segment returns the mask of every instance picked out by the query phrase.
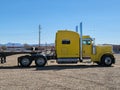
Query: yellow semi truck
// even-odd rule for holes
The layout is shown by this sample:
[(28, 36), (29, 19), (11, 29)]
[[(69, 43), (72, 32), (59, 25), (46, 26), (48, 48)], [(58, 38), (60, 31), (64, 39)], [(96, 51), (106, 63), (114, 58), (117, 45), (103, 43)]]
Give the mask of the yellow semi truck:
[[(99, 46), (95, 46), (94, 42), (94, 38), (93, 40), (90, 36), (82, 36), (82, 41), (81, 41), (80, 36), (77, 32), (70, 31), (66, 30), (61, 30), (56, 33), (56, 39), (55, 44), (56, 52), (57, 62), (60, 63), (77, 63), (78, 61), (82, 61), (81, 62), (85, 59), (90, 59), (92, 63), (93, 62), (94, 62), (100, 65), (109, 66), (110, 66), (115, 63), (115, 59), (113, 55), (112, 48), (112, 46), (107, 46), (103, 45)], [(80, 43), (81, 42), (82, 42), (82, 44)], [(82, 50), (81, 48), (82, 46)]]

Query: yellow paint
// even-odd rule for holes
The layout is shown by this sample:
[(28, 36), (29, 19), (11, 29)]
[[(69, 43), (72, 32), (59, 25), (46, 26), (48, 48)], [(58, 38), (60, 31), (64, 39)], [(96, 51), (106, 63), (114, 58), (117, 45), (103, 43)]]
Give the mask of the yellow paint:
[[(76, 32), (65, 30), (59, 30), (56, 34), (55, 46), (57, 58), (80, 58), (80, 37), (78, 33)], [(91, 61), (95, 62), (96, 61), (100, 61), (102, 56), (105, 54), (112, 54), (112, 47), (110, 46), (96, 46), (96, 52), (97, 53), (93, 54), (93, 42), (91, 37), (89, 36), (85, 36), (81, 37), (83, 38), (83, 44), (82, 51), (82, 55), (84, 58), (88, 57), (92, 60)]]
[(56, 50), (57, 58), (73, 58), (71, 57), (77, 58), (78, 57), (79, 59), (80, 53), (79, 54), (80, 47), (79, 49), (80, 44), (79, 46), (80, 42), (79, 38), (80, 40), (80, 38), (78, 33), (71, 31), (64, 30), (64, 31), (61, 30), (57, 32), (56, 35), (56, 43), (55, 41), (56, 45), (55, 43)]

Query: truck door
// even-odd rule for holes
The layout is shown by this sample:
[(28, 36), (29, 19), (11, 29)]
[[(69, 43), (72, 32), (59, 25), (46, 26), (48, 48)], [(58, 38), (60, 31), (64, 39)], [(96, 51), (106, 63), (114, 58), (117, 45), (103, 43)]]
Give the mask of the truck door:
[(91, 39), (83, 39), (83, 45), (82, 49), (83, 55), (83, 59), (90, 59), (92, 52), (92, 43)]

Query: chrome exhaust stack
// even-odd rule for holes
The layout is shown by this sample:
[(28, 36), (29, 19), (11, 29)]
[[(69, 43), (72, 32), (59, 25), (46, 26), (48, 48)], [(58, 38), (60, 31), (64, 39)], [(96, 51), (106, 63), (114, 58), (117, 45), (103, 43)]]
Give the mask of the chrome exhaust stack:
[(82, 45), (83, 47), (82, 42), (82, 35), (83, 37), (82, 32), (82, 21), (80, 24), (80, 61), (81, 63), (83, 59), (82, 56), (83, 56), (82, 53)]

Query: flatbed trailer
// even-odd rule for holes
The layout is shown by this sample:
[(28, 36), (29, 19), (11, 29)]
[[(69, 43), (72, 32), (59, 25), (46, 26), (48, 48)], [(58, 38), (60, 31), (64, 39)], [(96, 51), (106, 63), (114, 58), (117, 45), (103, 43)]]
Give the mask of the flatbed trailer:
[[(42, 66), (37, 63), (43, 63), (41, 64), (45, 63), (44, 64), (48, 61), (46, 60), (55, 59), (55, 55), (54, 54), (50, 55), (52, 54), (45, 54), (47, 55), (43, 54), (41, 53), (43, 52), (36, 50), (38, 51), (34, 51), (31, 50), (27, 51), (4, 51), (0, 52), (0, 63), (3, 64), (7, 62), (6, 57), (19, 54), (26, 54), (23, 56), (18, 57), (17, 61), (18, 59), (18, 66), (27, 67), (31, 65), (32, 61), (35, 61), (37, 67), (38, 66)], [(42, 61), (41, 58), (42, 60), (42, 58), (46, 61), (44, 62), (39, 62)], [(40, 61), (38, 60), (40, 59)]]
[(42, 52), (38, 52), (34, 51), (35, 52), (31, 51), (3, 51), (1, 52), (0, 53), (0, 63), (2, 63), (2, 64), (6, 63), (6, 57), (9, 56), (19, 54), (32, 54), (30, 55), (40, 53)]

